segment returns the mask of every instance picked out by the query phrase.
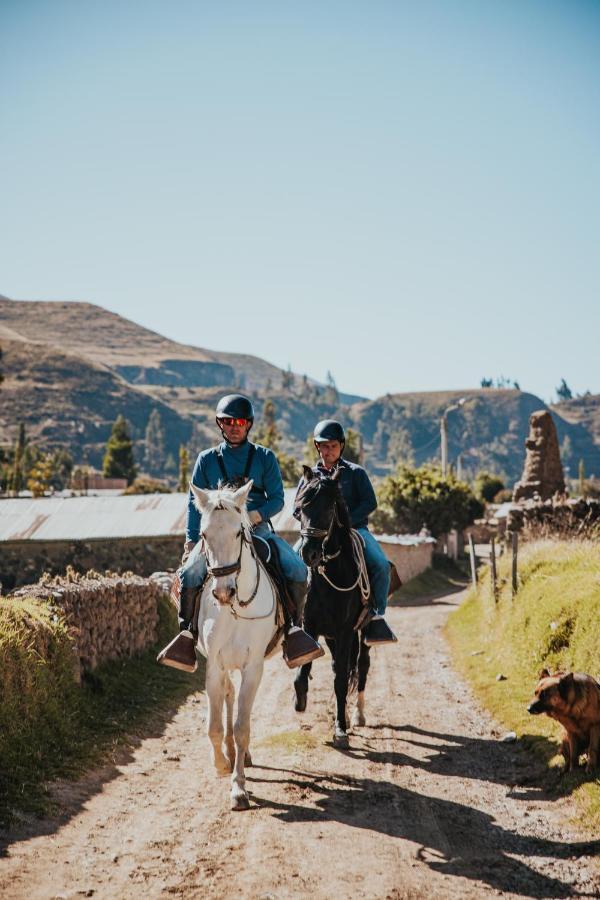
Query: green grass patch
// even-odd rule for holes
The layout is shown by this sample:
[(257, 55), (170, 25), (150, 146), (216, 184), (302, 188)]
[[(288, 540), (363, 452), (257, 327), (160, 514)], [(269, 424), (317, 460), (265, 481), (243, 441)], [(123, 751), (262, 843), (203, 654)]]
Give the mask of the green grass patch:
[(304, 730), (293, 730), (274, 734), (260, 741), (260, 746), (275, 748), (290, 752), (315, 749), (320, 742), (313, 734)]
[(158, 645), (138, 657), (106, 664), (87, 676), (81, 686), (75, 682), (71, 641), (55, 609), (37, 601), (21, 600), (0, 600), (0, 825), (5, 826), (24, 816), (46, 814), (50, 808), (47, 782), (58, 777), (75, 777), (90, 766), (102, 762), (115, 746), (130, 743), (165, 721), (188, 694), (204, 688), (204, 668), (202, 659), (194, 676), (158, 665), (155, 660), (157, 647), (164, 645), (178, 629), (175, 613), (166, 597), (159, 604)]
[[(476, 592), (471, 591), (460, 608), (449, 617), (446, 630), (456, 667), (469, 681), (480, 701), (507, 729), (514, 730), (521, 739), (545, 759), (550, 769), (556, 769), (563, 760), (558, 754), (560, 726), (545, 715), (532, 717), (527, 711), (541, 668), (575, 670), (598, 676), (600, 669), (600, 544), (589, 542), (544, 541), (523, 546), (519, 559), (519, 590), (513, 599), (510, 587), (510, 557), (500, 558), (498, 572), (501, 585), (497, 602), (491, 596), (489, 572), (485, 571)], [(575, 794), (580, 806), (582, 824), (593, 830), (600, 828), (600, 778), (591, 779), (582, 772), (553, 779), (556, 792)], [(506, 680), (496, 681), (497, 674), (505, 675)]]
[(434, 556), (433, 566), (407, 582), (389, 598), (388, 604), (394, 606), (427, 597), (440, 596), (453, 590), (459, 590), (464, 588), (467, 582), (466, 572), (462, 566), (445, 557)]

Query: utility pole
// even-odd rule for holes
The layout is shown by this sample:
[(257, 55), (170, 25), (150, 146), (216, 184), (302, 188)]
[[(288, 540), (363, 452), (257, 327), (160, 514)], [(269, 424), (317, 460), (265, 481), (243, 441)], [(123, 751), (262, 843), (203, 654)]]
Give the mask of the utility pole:
[(446, 479), (448, 467), (448, 445), (447, 422), (447, 417), (449, 413), (463, 406), (466, 401), (466, 397), (462, 397), (456, 403), (451, 405), (445, 409), (441, 417), (440, 424), (441, 450), (441, 459), (442, 477)]

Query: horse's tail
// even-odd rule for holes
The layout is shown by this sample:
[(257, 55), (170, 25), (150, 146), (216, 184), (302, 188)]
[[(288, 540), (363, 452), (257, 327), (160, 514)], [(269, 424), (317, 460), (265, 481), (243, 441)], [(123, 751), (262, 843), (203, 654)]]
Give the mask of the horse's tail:
[(350, 654), (348, 689), (348, 694), (352, 694), (356, 691), (358, 684), (358, 660), (360, 647), (359, 632), (353, 632), (352, 644)]

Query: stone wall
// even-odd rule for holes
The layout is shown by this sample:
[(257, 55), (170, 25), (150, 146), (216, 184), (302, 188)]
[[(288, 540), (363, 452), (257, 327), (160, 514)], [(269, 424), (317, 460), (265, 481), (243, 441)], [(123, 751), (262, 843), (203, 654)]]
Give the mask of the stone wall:
[(386, 540), (385, 536), (377, 536), (382, 548), (388, 559), (394, 563), (403, 584), (432, 566), (433, 543), (422, 543), (411, 545), (395, 543)]
[[(37, 584), (19, 589), (10, 597), (26, 597), (50, 604), (65, 623), (74, 647), (76, 673), (80, 675), (85, 671), (92, 671), (102, 663), (119, 658), (139, 654), (157, 641), (158, 601), (164, 591), (158, 580), (146, 579), (132, 574), (103, 576), (93, 573), (78, 577), (75, 573), (63, 578), (46, 578)], [(11, 598), (3, 598), (2, 602), (11, 602)]]
[(77, 572), (83, 573), (92, 569), (102, 571), (109, 569), (116, 572), (129, 571), (141, 576), (147, 576), (158, 570), (176, 569), (180, 562), (184, 539), (183, 535), (171, 535), (164, 537), (117, 539), (102, 539), (86, 541), (41, 541), (29, 540), (0, 542), (0, 584), (5, 593), (23, 585), (36, 583), (44, 573), (61, 576), (70, 565)]

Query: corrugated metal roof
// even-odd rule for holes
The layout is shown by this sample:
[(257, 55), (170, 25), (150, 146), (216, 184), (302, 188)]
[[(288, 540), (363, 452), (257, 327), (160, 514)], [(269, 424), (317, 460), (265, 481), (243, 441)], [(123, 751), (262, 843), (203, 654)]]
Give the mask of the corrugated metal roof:
[[(0, 541), (33, 540), (45, 541), (58, 540), (83, 540), (184, 535), (187, 515), (187, 493), (136, 495), (0, 499)], [(276, 532), (299, 532), (300, 524), (293, 516), (295, 488), (286, 488), (285, 492), (284, 507), (272, 520)], [(409, 545), (432, 542), (432, 538), (415, 535), (376, 536), (380, 541)]]
[(25, 498), (0, 500), (0, 541), (19, 540), (84, 540), (106, 538), (146, 537), (184, 534), (187, 509), (187, 495), (180, 493), (100, 497), (43, 498), (31, 499)]

